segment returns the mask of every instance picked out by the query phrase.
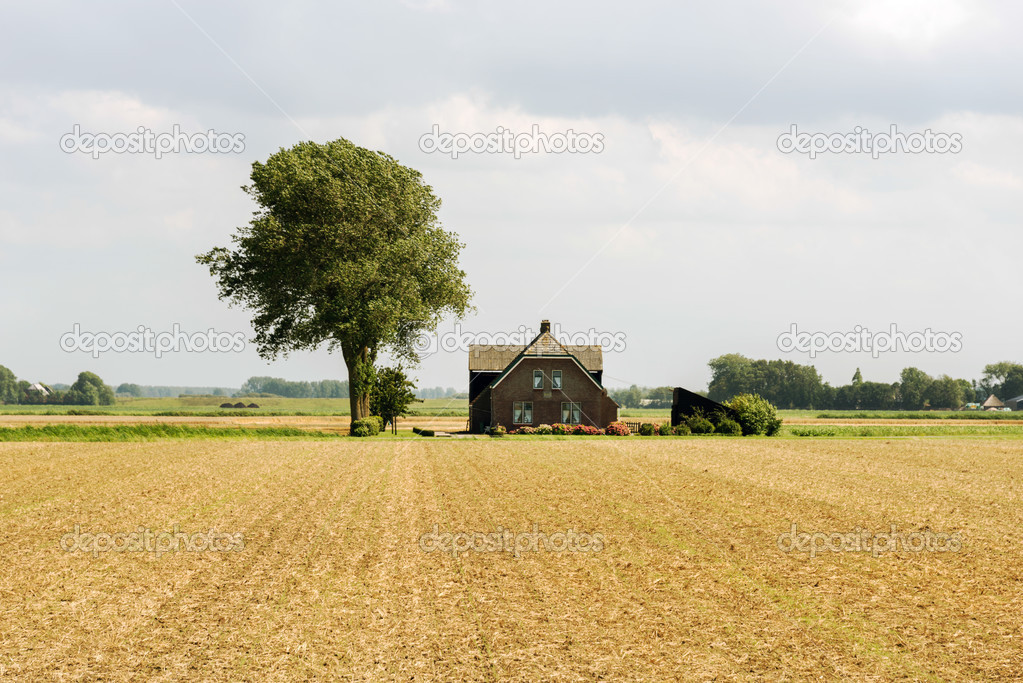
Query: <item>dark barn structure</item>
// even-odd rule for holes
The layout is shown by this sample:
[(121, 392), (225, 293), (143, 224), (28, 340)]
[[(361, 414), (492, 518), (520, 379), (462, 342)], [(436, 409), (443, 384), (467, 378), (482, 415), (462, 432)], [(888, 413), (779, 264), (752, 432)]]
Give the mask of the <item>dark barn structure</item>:
[(706, 418), (716, 412), (724, 412), (735, 420), (736, 414), (734, 410), (703, 396), (680, 387), (675, 387), (673, 391), (673, 400), (671, 414), (671, 425), (676, 426), (686, 417), (691, 416), (694, 412), (700, 411)]
[(617, 420), (618, 406), (608, 395), (602, 384), (602, 348), (598, 345), (562, 345), (550, 332), (550, 321), (544, 320), (536, 337), (527, 345), (471, 345), (469, 352), (469, 430), (479, 434), (499, 424), (511, 430), (524, 426), (559, 423), (587, 425), (602, 428)]

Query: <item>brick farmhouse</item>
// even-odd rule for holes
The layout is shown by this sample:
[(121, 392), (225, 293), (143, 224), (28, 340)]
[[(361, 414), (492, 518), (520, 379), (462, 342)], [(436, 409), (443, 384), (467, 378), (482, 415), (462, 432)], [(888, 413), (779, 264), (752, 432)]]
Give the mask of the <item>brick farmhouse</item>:
[(540, 333), (528, 345), (471, 345), (469, 351), (469, 431), (480, 433), (500, 424), (510, 430), (529, 425), (562, 423), (587, 425), (602, 428), (617, 420), (618, 406), (609, 396), (602, 384), (602, 350), (600, 345), (563, 345), (550, 333), (550, 321), (541, 322)]

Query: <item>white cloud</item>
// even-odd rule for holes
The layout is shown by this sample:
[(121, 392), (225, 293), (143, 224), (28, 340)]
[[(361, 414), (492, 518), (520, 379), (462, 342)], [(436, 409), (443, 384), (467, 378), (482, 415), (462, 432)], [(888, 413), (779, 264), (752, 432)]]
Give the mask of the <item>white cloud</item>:
[(960, 0), (857, 0), (849, 6), (848, 21), (857, 30), (868, 36), (880, 36), (907, 50), (928, 50), (961, 30), (976, 14), (975, 4), (968, 5)]
[(1023, 178), (1015, 174), (988, 167), (972, 162), (964, 162), (955, 167), (954, 172), (956, 176), (965, 182), (976, 185), (1012, 190), (1018, 190), (1023, 189)]

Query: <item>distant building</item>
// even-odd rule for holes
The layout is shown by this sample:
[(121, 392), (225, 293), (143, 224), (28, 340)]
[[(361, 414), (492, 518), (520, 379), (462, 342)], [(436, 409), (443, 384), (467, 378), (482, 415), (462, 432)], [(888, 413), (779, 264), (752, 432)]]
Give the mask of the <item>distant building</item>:
[(1005, 407), (1005, 404), (1000, 400), (992, 393), (985, 401), (983, 404), (983, 409), (997, 409)]
[(1005, 401), (1005, 405), (1014, 411), (1023, 410), (1023, 395), (1015, 397)]
[(31, 392), (37, 392), (43, 396), (47, 396), (51, 394), (51, 391), (46, 387), (40, 383), (36, 383), (31, 385), (26, 389)]
[(560, 423), (587, 425), (602, 428), (617, 420), (619, 406), (609, 396), (602, 384), (602, 348), (598, 345), (564, 346), (550, 333), (550, 321), (543, 320), (538, 335), (528, 345), (471, 345), (469, 351), (469, 430), (479, 433), (500, 424), (510, 430), (525, 426)]

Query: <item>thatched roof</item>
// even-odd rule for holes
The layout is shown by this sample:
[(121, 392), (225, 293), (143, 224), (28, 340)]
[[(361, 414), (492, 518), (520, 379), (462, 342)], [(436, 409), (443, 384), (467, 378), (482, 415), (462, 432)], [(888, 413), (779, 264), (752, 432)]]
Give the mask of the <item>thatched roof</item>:
[(550, 332), (543, 332), (528, 345), (469, 345), (469, 371), (488, 371), (501, 372), (521, 354), (536, 356), (549, 356), (553, 357), (569, 355), (574, 356), (589, 372), (602, 371), (602, 347), (598, 345), (561, 345)]
[(983, 407), (987, 408), (990, 407), (1004, 407), (1004, 403), (1000, 400), (992, 393), (988, 398), (983, 404)]
[(503, 371), (526, 347), (522, 345), (488, 345), (472, 344), (469, 348), (469, 371)]

